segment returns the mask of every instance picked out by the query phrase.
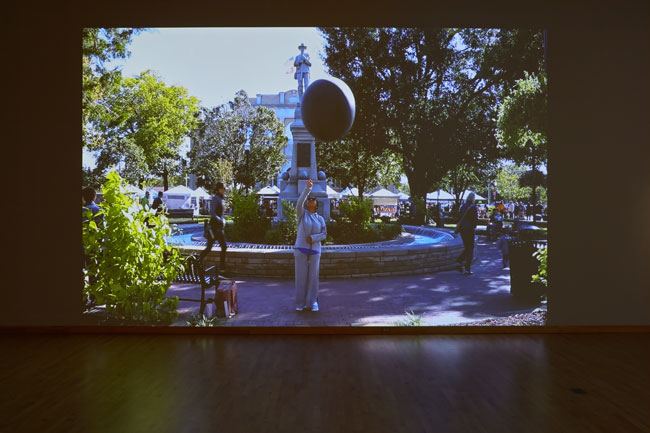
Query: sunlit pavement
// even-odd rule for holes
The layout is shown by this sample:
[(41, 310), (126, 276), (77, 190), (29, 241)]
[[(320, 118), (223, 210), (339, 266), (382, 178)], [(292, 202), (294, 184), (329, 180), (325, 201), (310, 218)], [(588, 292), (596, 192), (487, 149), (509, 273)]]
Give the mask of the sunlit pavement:
[[(294, 281), (285, 279), (237, 278), (239, 314), (229, 319), (218, 321), (220, 326), (391, 326), (408, 321), (409, 317), (405, 312), (412, 312), (411, 319), (420, 319), (420, 324), (428, 326), (457, 324), (533, 311), (539, 304), (523, 303), (514, 299), (510, 294), (510, 270), (502, 268), (501, 253), (493, 242), (487, 242), (485, 236), (478, 236), (476, 247), (477, 254), (472, 269), (473, 275), (464, 275), (457, 271), (449, 271), (422, 275), (376, 278), (325, 280), (320, 281), (319, 300), (320, 312), (305, 311), (296, 313), (294, 302)], [(181, 284), (172, 284), (167, 296), (200, 297), (200, 286)], [(179, 302), (179, 318), (174, 322), (174, 326), (185, 326), (190, 315), (198, 313), (198, 303)], [(209, 291), (205, 294), (211, 297), (213, 293)]]

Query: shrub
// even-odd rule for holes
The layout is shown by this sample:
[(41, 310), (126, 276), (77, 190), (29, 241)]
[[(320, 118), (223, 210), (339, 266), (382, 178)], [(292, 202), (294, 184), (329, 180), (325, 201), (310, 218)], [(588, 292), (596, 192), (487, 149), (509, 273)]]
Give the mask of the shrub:
[(294, 206), (291, 202), (284, 200), (281, 201), (283, 219), (280, 223), (279, 227), (282, 237), (282, 241), (287, 244), (294, 244), (297, 234), (297, 215), (296, 210)]
[(543, 247), (538, 249), (533, 255), (539, 261), (538, 272), (537, 274), (532, 276), (532, 282), (541, 282), (544, 286), (548, 286), (547, 281), (547, 247)]
[(264, 239), (264, 244), (275, 245), (285, 244), (285, 240), (282, 231), (278, 228), (272, 227), (266, 231)]
[(104, 200), (99, 206), (104, 215), (104, 223), (99, 225), (93, 220), (83, 225), (83, 240), (87, 257), (84, 295), (94, 297), (98, 305), (106, 304), (106, 313), (118, 319), (128, 321), (156, 322), (161, 321), (168, 322), (177, 317), (178, 298), (166, 298), (165, 294), (182, 266), (178, 250), (167, 244), (165, 239), (173, 233), (165, 214), (157, 215), (150, 209), (146, 209), (127, 194), (122, 180), (115, 171), (108, 173), (102, 190)]
[(229, 235), (231, 236), (233, 241), (260, 242), (264, 241), (266, 231), (270, 226), (270, 220), (266, 217), (259, 214), (258, 197), (254, 194), (244, 195), (235, 191), (232, 195), (232, 212), (233, 224), (232, 231)]
[(368, 227), (371, 220), (373, 208), (372, 200), (368, 198), (359, 199), (358, 197), (352, 197), (348, 200), (342, 201), (340, 205), (340, 209), (342, 214), (340, 220), (342, 222), (346, 222), (355, 227), (361, 228), (362, 227)]
[(409, 311), (405, 311), (405, 316), (407, 317), (403, 320), (396, 323), (396, 326), (422, 326), (422, 315), (417, 315), (411, 310)]

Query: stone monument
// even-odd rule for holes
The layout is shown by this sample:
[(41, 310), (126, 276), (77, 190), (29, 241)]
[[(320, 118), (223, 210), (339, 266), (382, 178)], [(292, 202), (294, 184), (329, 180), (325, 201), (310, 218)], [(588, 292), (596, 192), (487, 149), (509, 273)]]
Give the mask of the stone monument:
[(296, 57), (295, 64), (297, 71), (293, 78), (298, 80), (299, 101), (295, 109), (295, 119), (290, 128), (293, 138), (293, 146), (291, 167), (288, 172), (283, 173), (279, 186), (281, 191), (278, 200), (278, 218), (283, 219), (281, 202), (285, 200), (290, 202), (295, 206), (299, 195), (306, 186), (307, 180), (311, 179), (313, 183), (311, 194), (317, 198), (318, 204), (317, 212), (327, 220), (330, 219), (330, 203), (327, 193), (327, 179), (323, 172), (318, 173), (316, 160), (315, 139), (306, 128), (302, 121), (301, 102), (303, 94), (303, 85), (305, 92), (309, 82), (309, 68), (311, 64), (309, 60), (309, 55), (304, 52), (307, 47), (303, 43), (298, 47), (302, 53)]

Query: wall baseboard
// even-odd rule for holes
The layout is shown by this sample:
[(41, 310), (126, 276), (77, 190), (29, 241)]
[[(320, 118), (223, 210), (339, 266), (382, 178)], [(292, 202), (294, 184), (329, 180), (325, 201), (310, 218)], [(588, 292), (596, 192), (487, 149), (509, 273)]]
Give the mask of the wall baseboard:
[(125, 334), (178, 335), (461, 335), (484, 334), (595, 334), (612, 333), (641, 334), (650, 333), (650, 326), (495, 326), (491, 327), (479, 326), (459, 326), (415, 327), (368, 327), (173, 327), (151, 326), (2, 326), (0, 330), (0, 334), (9, 335), (64, 334), (68, 335), (97, 334)]

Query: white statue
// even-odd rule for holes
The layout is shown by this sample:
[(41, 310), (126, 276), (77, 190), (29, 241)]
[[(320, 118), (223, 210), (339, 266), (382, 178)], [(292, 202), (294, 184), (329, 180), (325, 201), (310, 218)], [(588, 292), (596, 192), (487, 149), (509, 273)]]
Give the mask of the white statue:
[(296, 71), (293, 77), (298, 80), (298, 86), (299, 100), (301, 100), (304, 92), (307, 88), (309, 84), (309, 71), (311, 64), (310, 59), (308, 54), (304, 52), (307, 47), (302, 42), (301, 45), (298, 47), (301, 53), (295, 58), (294, 65), (296, 67)]

